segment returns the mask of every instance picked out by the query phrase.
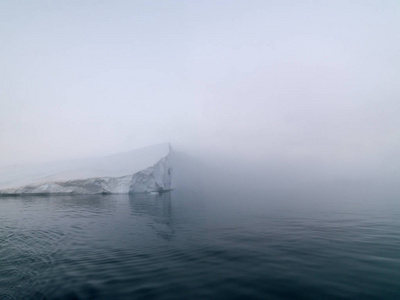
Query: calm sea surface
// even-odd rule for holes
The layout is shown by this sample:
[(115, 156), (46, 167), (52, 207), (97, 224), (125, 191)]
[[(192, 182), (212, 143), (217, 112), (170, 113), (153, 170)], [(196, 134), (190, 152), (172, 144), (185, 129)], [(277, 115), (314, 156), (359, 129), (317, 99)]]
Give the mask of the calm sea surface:
[(324, 196), (315, 194), (277, 193), (253, 195), (243, 192), (195, 193), (175, 191), (159, 195), (143, 195), (28, 197), (0, 198), (0, 299), (319, 299), (400, 299), (400, 202), (398, 198), (371, 196), (365, 198), (358, 196)]

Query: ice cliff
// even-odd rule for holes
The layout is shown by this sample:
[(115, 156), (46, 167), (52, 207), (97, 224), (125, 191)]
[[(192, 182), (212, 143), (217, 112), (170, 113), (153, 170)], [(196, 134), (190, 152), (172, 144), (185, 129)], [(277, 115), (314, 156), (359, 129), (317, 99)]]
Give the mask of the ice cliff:
[[(72, 169), (45, 176), (44, 178), (72, 178), (68, 180), (54, 180), (38, 182), (13, 188), (0, 189), (0, 195), (4, 196), (9, 195), (75, 194), (118, 194), (137, 193), (160, 192), (167, 191), (172, 188), (171, 182), (172, 170), (172, 154), (169, 144), (161, 144), (131, 152), (117, 155), (110, 156), (96, 162), (92, 161), (80, 168)], [(122, 176), (104, 176), (85, 178), (89, 174), (99, 173), (108, 174), (120, 174), (128, 171), (127, 166), (134, 171), (130, 174)], [(153, 164), (145, 168), (142, 167), (148, 163)], [(158, 160), (154, 163), (154, 160), (158, 155)], [(142, 169), (138, 171), (138, 164)], [(129, 160), (124, 162), (124, 158)]]

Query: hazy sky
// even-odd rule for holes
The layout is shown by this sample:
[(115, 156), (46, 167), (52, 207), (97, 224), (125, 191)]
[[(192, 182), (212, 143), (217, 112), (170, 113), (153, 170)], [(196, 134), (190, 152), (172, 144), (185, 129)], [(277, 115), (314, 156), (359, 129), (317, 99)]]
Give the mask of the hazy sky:
[(26, 1), (2, 0), (0, 4), (0, 164), (16, 163), (108, 154), (157, 143), (170, 141), (177, 148), (189, 151), (196, 149), (255, 161), (278, 159), (291, 161), (316, 160), (332, 164), (377, 164), (400, 155), (400, 1), (350, 1), (248, 1)]

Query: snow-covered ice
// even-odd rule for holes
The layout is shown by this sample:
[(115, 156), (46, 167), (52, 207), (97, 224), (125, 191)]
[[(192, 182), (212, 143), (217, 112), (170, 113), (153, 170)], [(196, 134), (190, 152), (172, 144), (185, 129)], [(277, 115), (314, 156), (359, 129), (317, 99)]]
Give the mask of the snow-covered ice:
[[(171, 183), (172, 169), (172, 154), (169, 144), (161, 144), (128, 152), (100, 158), (83, 161), (77, 161), (70, 163), (67, 168), (65, 164), (60, 164), (47, 165), (41, 168), (36, 166), (34, 170), (27, 168), (19, 173), (19, 177), (14, 175), (14, 180), (0, 171), (0, 184), (11, 186), (0, 190), (0, 195), (27, 195), (50, 194), (114, 194), (160, 192), (170, 190), (172, 187)], [(22, 182), (29, 181), (29, 183), (16, 187), (12, 187), (12, 183)]]

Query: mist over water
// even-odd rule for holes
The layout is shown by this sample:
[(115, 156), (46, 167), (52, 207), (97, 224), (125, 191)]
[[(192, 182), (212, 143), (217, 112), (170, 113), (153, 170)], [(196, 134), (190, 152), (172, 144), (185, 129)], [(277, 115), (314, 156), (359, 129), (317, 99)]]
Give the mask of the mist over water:
[(353, 163), (333, 165), (325, 162), (317, 161), (312, 159), (299, 161), (276, 159), (261, 161), (250, 161), (245, 158), (233, 159), (228, 157), (207, 155), (198, 156), (176, 153), (174, 161), (175, 166), (174, 181), (176, 188), (185, 190), (214, 191), (232, 191), (236, 193), (265, 194), (276, 194), (289, 195), (298, 197), (302, 195), (321, 195), (321, 202), (326, 198), (332, 199), (339, 197), (352, 195), (362, 198), (366, 197), (371, 201), (380, 201), (385, 198), (392, 198), (398, 196), (399, 190), (397, 173), (395, 169), (396, 161), (391, 165), (372, 166), (367, 162), (363, 165), (357, 165)]
[[(329, 1), (178, 1), (38, 1), (0, 1), (0, 22), (0, 187), (21, 183), (26, 184), (33, 178), (43, 178), (57, 166), (68, 168), (89, 161), (97, 168), (104, 157), (160, 143), (170, 142), (174, 153), (173, 192), (161, 195), (60, 196), (0, 198), (0, 299), (181, 299), (399, 299), (400, 206), (398, 201), (400, 173), (400, 57), (400, 2), (395, 0)], [(122, 159), (121, 166), (129, 167)]]
[(182, 178), (186, 185), (198, 186), (200, 182), (210, 188), (262, 190), (323, 189), (356, 187), (361, 192), (366, 188), (377, 193), (395, 191), (400, 178), (399, 151), (399, 62), (400, 43), (397, 34), (400, 25), (398, 14), (400, 7), (398, 1), (364, 1), (323, 3), (288, 1), (242, 1), (162, 2), (155, 6), (147, 1), (104, 3), (90, 1), (85, 4), (38, 1), (29, 4), (8, 1), (0, 4), (1, 23), (4, 29), (0, 34), (3, 41), (0, 75), (2, 117), (0, 121), (0, 171), (11, 173), (27, 164), (35, 165), (51, 161), (67, 161), (77, 158), (91, 159), (170, 141), (174, 150), (182, 152), (195, 160)]

